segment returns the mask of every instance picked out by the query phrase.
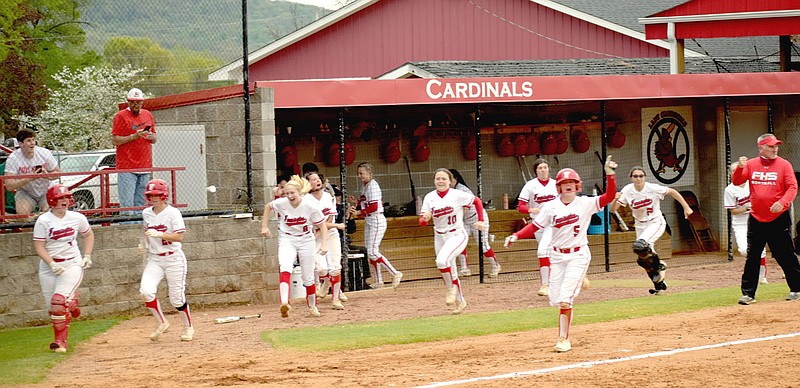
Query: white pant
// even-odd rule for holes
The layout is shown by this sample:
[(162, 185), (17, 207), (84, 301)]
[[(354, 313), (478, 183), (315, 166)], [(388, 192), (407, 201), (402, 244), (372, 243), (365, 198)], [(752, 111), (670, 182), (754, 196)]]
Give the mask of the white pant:
[[(338, 276), (341, 272), (342, 267), (341, 265), (342, 255), (341, 242), (339, 234), (337, 229), (335, 236), (333, 234), (329, 234), (327, 243), (328, 251), (326, 255), (320, 255), (315, 253), (315, 265), (318, 276), (323, 276), (329, 274), (333, 276)], [(321, 246), (321, 238), (316, 240), (316, 248), (318, 253)]]
[(140, 285), (140, 292), (147, 302), (156, 299), (157, 290), (158, 286), (162, 279), (166, 278), (168, 294), (171, 305), (177, 308), (183, 306), (186, 302), (185, 290), (186, 286), (187, 262), (186, 257), (181, 249), (167, 256), (159, 256), (151, 253), (148, 257), (147, 263), (144, 269)]
[(82, 281), (84, 271), (80, 264), (82, 260), (79, 255), (73, 259), (58, 263), (66, 269), (61, 275), (55, 275), (49, 265), (40, 259), (39, 268), (39, 279), (41, 288), (47, 309), (50, 310), (50, 302), (54, 294), (60, 294), (67, 298), (71, 295), (76, 292)]
[(315, 284), (314, 268), (315, 270), (316, 245), (314, 237), (311, 233), (303, 236), (289, 236), (285, 234), (280, 234), (278, 242), (278, 255), (280, 272), (284, 272), (293, 273), (295, 258), (298, 259), (301, 269), (301, 277), (304, 286), (310, 286)]
[(463, 252), (467, 245), (468, 238), (465, 230), (460, 228), (455, 231), (442, 234), (435, 232), (434, 246), (436, 254), (436, 266), (440, 269), (444, 269), (455, 265), (455, 260), (457, 256)]
[(582, 282), (588, 270), (591, 258), (591, 254), (588, 246), (582, 246), (578, 252), (566, 253), (557, 252), (551, 248), (550, 261), (551, 266), (549, 288), (549, 301), (551, 306), (558, 306), (562, 303), (567, 303), (571, 306), (581, 290)]
[(646, 222), (635, 222), (636, 239), (644, 239), (650, 245), (651, 249), (655, 254), (656, 251), (655, 244), (661, 237), (665, 231), (666, 227), (666, 221), (663, 216), (657, 217)]

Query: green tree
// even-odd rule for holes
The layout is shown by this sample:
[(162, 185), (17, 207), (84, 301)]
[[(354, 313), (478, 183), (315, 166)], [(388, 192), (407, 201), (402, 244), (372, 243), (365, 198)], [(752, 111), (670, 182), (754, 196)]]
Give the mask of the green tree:
[(145, 80), (143, 85), (146, 89), (147, 85), (160, 82), (164, 77), (169, 75), (169, 71), (174, 67), (175, 61), (174, 55), (168, 50), (163, 48), (157, 43), (149, 38), (140, 38), (125, 36), (120, 36), (109, 39), (104, 48), (103, 55), (107, 65), (116, 68), (127, 66), (143, 69), (142, 75)]
[(118, 103), (124, 102), (127, 91), (138, 79), (141, 69), (132, 69), (129, 65), (119, 69), (92, 66), (75, 70), (66, 68), (52, 77), (60, 84), (59, 88), (51, 90), (47, 108), (35, 116), (21, 115), (14, 118), (38, 130), (37, 138), (42, 144), (49, 145), (53, 144), (64, 151), (80, 151), (90, 149), (112, 148), (111, 139), (111, 126), (114, 116), (118, 110)]
[(59, 84), (50, 77), (65, 66), (73, 68), (95, 63), (101, 59), (94, 53), (84, 49), (83, 44), (85, 37), (78, 9), (87, 0), (1, 0), (0, 5), (0, 103), (4, 107), (0, 114), (0, 126), (6, 136), (10, 136), (15, 132), (17, 125), (10, 117), (18, 114), (33, 115), (45, 107), (48, 87), (53, 88)]

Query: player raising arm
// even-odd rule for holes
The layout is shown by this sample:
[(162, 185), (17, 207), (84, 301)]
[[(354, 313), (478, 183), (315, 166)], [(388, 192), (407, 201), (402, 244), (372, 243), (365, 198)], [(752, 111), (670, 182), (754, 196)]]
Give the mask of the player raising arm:
[(553, 236), (550, 255), (551, 270), (549, 299), (551, 306), (560, 306), (559, 321), (559, 337), (554, 349), (558, 352), (570, 351), (569, 331), (572, 318), (572, 305), (580, 290), (589, 267), (591, 256), (588, 245), (587, 231), (592, 215), (599, 211), (614, 199), (616, 193), (615, 164), (609, 155), (605, 163), (607, 191), (599, 197), (576, 196), (581, 190), (581, 179), (574, 170), (567, 168), (560, 170), (556, 177), (556, 184), (559, 195), (557, 199), (545, 204), (532, 222), (521, 230), (506, 238), (504, 245), (508, 247), (520, 238), (531, 238), (540, 228), (553, 227)]
[(456, 265), (456, 258), (466, 247), (469, 238), (464, 228), (463, 217), (465, 208), (475, 205), (477, 213), (477, 220), (473, 226), (478, 230), (484, 230), (484, 215), (482, 201), (472, 194), (450, 188), (455, 179), (450, 171), (444, 168), (440, 168), (435, 171), (434, 182), (436, 189), (425, 196), (420, 212), (419, 225), (426, 226), (432, 219), (434, 223), (434, 247), (436, 254), (436, 265), (442, 275), (444, 283), (448, 290), (445, 301), (447, 305), (457, 304), (452, 314), (460, 314), (466, 307), (468, 302), (464, 299)]
[[(326, 218), (321, 210), (313, 203), (304, 199), (303, 195), (310, 191), (312, 185), (305, 179), (294, 174), (284, 187), (284, 197), (273, 200), (265, 205), (261, 235), (268, 238), (272, 236), (268, 226), (268, 220), (271, 213), (275, 212), (279, 222), (278, 254), (280, 277), (279, 290), (281, 306), (280, 310), (282, 318), (287, 318), (291, 308), (289, 304), (289, 286), (295, 258), (299, 259), (302, 281), (305, 287), (307, 303), (311, 315), (317, 317), (321, 316), (316, 305), (315, 260), (315, 254), (326, 255), (327, 251), (328, 232), (325, 224)], [(315, 225), (320, 228), (322, 239), (319, 250), (317, 252), (314, 231)]]

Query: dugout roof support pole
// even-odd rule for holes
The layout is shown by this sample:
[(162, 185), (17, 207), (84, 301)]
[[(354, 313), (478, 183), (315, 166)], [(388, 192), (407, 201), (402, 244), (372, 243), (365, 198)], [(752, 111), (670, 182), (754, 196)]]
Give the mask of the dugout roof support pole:
[(242, 34), (243, 62), (243, 82), (244, 122), (246, 166), (247, 204), (248, 213), (253, 211), (253, 194), (252, 163), (252, 135), (250, 121), (251, 116), (250, 105), (249, 76), (248, 30), (247, 17), (247, 0), (242, 0)]

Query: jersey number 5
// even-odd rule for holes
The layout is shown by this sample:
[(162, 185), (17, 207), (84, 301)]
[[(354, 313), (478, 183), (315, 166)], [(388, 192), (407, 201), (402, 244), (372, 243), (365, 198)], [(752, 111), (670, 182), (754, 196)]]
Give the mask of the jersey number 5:
[(575, 225), (574, 228), (574, 232), (573, 236), (578, 236), (578, 235), (580, 231), (580, 225)]

